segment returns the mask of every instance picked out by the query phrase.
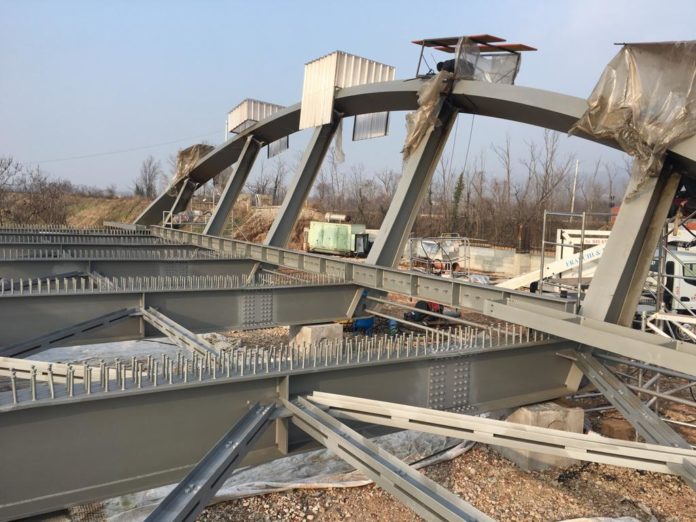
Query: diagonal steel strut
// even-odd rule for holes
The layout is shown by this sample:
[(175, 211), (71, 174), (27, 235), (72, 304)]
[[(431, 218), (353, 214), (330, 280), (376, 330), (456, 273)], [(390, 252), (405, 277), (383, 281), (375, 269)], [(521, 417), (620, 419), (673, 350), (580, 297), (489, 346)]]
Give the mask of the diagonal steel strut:
[(271, 421), (271, 416), (276, 408), (275, 404), (263, 405), (256, 403), (217, 443), (182, 481), (169, 494), (147, 518), (147, 522), (171, 522), (194, 521), (199, 513), (205, 508), (228, 476), (239, 464)]
[(292, 422), (344, 460), (361, 471), (376, 483), (418, 514), (428, 520), (457, 521), (491, 521), (492, 519), (443, 487), (412, 468), (345, 425), (299, 396), (296, 405), (283, 399), (284, 406), (293, 414)]
[(71, 339), (100, 328), (106, 327), (139, 314), (139, 309), (135, 308), (125, 308), (64, 328), (60, 329), (33, 339), (8, 346), (0, 348), (0, 356), (13, 357), (26, 357), (53, 347), (62, 345), (61, 342), (67, 339)]
[[(580, 369), (597, 388), (635, 428), (638, 434), (648, 442), (678, 448), (690, 449), (691, 445), (660, 419), (658, 415), (649, 408), (622, 382), (607, 368), (591, 355), (590, 351), (586, 349), (581, 349), (571, 354), (563, 353), (562, 355), (573, 359)], [(696, 458), (685, 458), (682, 466), (668, 465), (675, 473), (680, 475), (692, 488), (696, 489)]]

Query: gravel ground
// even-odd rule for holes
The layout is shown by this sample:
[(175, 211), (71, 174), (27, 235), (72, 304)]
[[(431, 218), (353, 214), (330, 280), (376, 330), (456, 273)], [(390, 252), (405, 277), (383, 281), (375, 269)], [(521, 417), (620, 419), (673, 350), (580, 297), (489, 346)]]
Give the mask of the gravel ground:
[[(525, 472), (486, 446), (478, 445), (471, 451), (451, 461), (435, 465), (425, 470), (425, 474), (493, 518), (502, 521), (552, 521), (593, 516), (615, 517), (632, 516), (642, 521), (696, 521), (696, 494), (680, 479), (674, 476), (637, 471), (597, 464), (579, 464), (564, 470), (550, 470), (542, 472)], [(243, 499), (218, 504), (207, 509), (198, 517), (200, 521), (245, 520), (252, 521), (298, 521), (307, 520), (338, 521), (347, 519), (381, 521), (415, 521), (421, 519), (380, 488), (373, 485), (358, 488), (319, 490), (302, 490)]]

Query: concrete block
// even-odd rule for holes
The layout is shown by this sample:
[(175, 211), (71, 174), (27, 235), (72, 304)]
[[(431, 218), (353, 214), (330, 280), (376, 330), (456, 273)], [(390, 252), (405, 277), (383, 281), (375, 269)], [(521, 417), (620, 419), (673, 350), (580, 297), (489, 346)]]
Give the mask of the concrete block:
[(335, 323), (300, 326), (291, 326), (289, 331), (290, 343), (300, 346), (304, 343), (310, 344), (326, 340), (333, 340), (342, 339), (343, 335), (343, 328), (341, 324)]
[[(584, 410), (580, 408), (567, 408), (551, 402), (522, 407), (518, 409), (508, 417), (506, 421), (527, 425), (578, 433), (583, 433)], [(555, 467), (567, 467), (577, 463), (577, 460), (524, 450), (517, 450), (509, 448), (494, 447), (501, 455), (515, 463), (522, 469), (528, 471), (537, 471)]]

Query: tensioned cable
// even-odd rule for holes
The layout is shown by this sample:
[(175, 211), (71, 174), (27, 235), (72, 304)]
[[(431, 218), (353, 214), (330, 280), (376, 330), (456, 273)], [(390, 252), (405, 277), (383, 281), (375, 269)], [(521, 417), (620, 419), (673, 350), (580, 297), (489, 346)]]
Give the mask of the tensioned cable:
[(76, 160), (103, 156), (120, 154), (135, 151), (149, 149), (181, 142), (194, 140), (210, 136), (218, 132), (211, 132), (208, 133), (189, 138), (185, 138), (154, 144), (112, 151), (94, 153), (67, 157), (25, 162), (31, 164), (37, 164), (57, 162)]

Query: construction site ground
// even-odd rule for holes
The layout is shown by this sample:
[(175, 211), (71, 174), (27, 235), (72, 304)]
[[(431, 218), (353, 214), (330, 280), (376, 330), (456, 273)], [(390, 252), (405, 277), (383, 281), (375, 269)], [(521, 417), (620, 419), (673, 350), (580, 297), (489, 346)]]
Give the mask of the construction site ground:
[[(492, 448), (478, 443), (472, 449), (455, 459), (423, 468), (422, 472), (496, 520), (505, 521), (558, 521), (586, 517), (632, 517), (641, 521), (696, 521), (696, 493), (679, 477), (591, 463), (579, 463), (568, 468), (533, 472), (523, 471)], [(205, 521), (243, 520), (248, 521), (337, 521), (341, 520), (402, 521), (423, 520), (375, 484), (353, 488), (304, 489), (244, 498), (214, 504), (201, 513), (198, 520)], [(628, 423), (613, 410), (588, 413), (592, 429), (609, 436), (634, 440), (635, 436)], [(288, 342), (288, 327), (245, 332), (228, 332), (226, 336), (245, 345), (271, 345)], [(686, 422), (696, 422), (696, 412), (686, 406), (663, 402), (661, 413), (666, 417)], [(98, 503), (72, 509), (68, 518), (83, 521), (105, 520)], [(560, 399), (561, 404), (587, 408), (605, 404), (604, 399), (592, 397), (578, 400)], [(676, 428), (690, 442), (696, 445), (696, 429)], [(405, 310), (395, 306), (383, 306), (381, 311), (399, 317)], [(465, 315), (466, 320), (489, 324), (486, 317), (474, 313)], [(383, 334), (386, 330), (385, 320), (377, 320), (376, 333)], [(398, 298), (405, 304), (414, 305), (407, 298)]]

